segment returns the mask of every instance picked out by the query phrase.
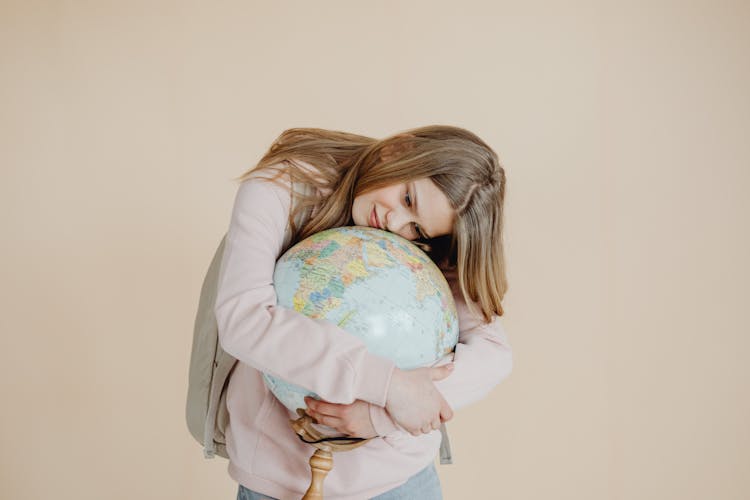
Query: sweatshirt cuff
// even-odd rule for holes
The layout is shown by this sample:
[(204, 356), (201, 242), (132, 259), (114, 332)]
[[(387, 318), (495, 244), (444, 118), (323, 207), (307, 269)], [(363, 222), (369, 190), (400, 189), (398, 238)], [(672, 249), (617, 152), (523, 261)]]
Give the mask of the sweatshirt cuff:
[(383, 407), (372, 404), (370, 404), (369, 411), (370, 419), (373, 427), (377, 435), (381, 437), (385, 437), (394, 432), (402, 430), (393, 420), (387, 410)]
[(368, 353), (367, 352), (358, 371), (358, 376), (355, 380), (354, 387), (354, 391), (355, 397), (376, 405), (385, 407), (388, 389), (395, 365), (392, 361), (386, 358)]

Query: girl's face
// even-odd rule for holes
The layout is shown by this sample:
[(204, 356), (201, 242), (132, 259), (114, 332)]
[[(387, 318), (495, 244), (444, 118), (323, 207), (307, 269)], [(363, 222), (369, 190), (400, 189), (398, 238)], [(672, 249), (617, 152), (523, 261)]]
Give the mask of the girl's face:
[(355, 225), (373, 227), (389, 231), (410, 240), (427, 239), (452, 233), (455, 212), (444, 194), (428, 177), (416, 180), (388, 186), (364, 193), (355, 197), (352, 208), (352, 217)]

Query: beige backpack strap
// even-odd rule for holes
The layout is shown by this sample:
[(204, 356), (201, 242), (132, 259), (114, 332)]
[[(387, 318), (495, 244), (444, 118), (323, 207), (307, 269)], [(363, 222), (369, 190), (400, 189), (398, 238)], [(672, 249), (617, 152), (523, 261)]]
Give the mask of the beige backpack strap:
[(214, 365), (214, 372), (209, 397), (209, 403), (204, 430), (204, 457), (213, 458), (215, 454), (227, 458), (225, 431), (228, 420), (228, 411), (226, 405), (226, 387), (230, 374), (238, 361), (217, 346), (217, 355)]
[(440, 457), (440, 462), (442, 465), (453, 464), (452, 455), (446, 424), (442, 422), (440, 429), (441, 434)]
[(212, 457), (216, 454), (226, 457), (226, 453), (223, 448), (224, 428), (226, 421), (226, 409), (222, 407), (222, 395), (228, 376), (237, 361), (221, 349), (218, 339), (218, 330), (215, 316), (213, 311), (216, 298), (217, 284), (226, 238), (225, 234), (216, 250), (203, 282), (194, 328), (190, 367), (186, 413), (188, 428), (197, 441), (203, 445), (205, 457)]

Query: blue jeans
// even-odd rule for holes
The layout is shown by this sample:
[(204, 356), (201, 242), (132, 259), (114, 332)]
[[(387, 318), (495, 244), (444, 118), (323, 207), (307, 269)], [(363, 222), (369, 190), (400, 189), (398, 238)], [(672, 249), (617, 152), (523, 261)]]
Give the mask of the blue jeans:
[[(375, 497), (370, 500), (442, 500), (442, 493), (439, 479), (433, 463), (421, 471), (410, 478), (407, 482), (400, 486)], [(248, 489), (240, 484), (237, 499), (238, 500), (277, 500)]]

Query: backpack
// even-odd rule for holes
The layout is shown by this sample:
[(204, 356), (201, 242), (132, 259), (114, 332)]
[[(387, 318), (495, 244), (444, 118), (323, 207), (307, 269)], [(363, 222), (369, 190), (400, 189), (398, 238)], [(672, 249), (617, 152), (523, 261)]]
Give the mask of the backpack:
[(228, 419), (228, 411), (226, 405), (226, 385), (237, 360), (222, 349), (218, 339), (218, 327), (214, 312), (218, 283), (218, 279), (226, 238), (226, 233), (220, 243), (210, 264), (202, 285), (197, 313), (195, 318), (193, 340), (190, 363), (186, 413), (187, 422), (190, 433), (203, 447), (205, 458), (213, 458), (216, 454), (228, 459), (224, 432)]
[[(218, 282), (227, 234), (225, 233), (218, 246), (206, 273), (202, 286), (194, 326), (186, 407), (186, 416), (189, 432), (202, 445), (205, 458), (212, 458), (216, 455), (227, 458), (225, 430), (229, 417), (226, 401), (226, 390), (229, 378), (238, 360), (224, 351), (221, 347), (218, 336), (218, 327), (214, 311), (217, 294)], [(294, 223), (299, 227), (308, 213), (298, 213)], [(294, 186), (302, 194), (310, 194), (310, 187), (304, 186)], [(285, 238), (292, 238), (288, 232)]]

